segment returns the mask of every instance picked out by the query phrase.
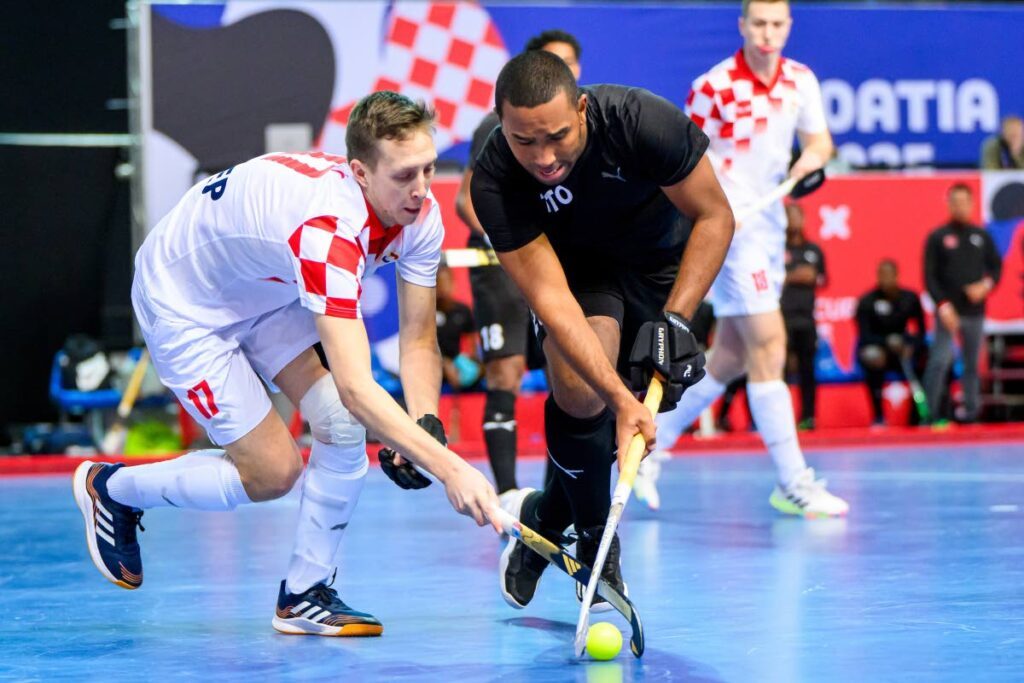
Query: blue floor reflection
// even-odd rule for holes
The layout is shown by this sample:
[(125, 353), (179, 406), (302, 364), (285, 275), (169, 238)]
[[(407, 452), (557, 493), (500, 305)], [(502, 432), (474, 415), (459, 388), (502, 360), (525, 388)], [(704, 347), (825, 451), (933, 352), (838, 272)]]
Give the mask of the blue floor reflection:
[[(533, 604), (523, 611), (508, 609), (497, 591), (496, 565), (501, 546), (494, 535), (451, 512), (438, 485), (419, 492), (400, 491), (374, 469), (346, 536), (338, 582), (344, 600), (381, 618), (386, 632), (380, 639), (330, 639), (279, 635), (270, 626), (278, 584), (286, 567), (297, 504), (295, 496), (224, 515), (161, 509), (147, 513), (142, 536), (146, 578), (142, 590), (127, 592), (104, 582), (89, 561), (67, 477), (0, 479), (0, 680), (313, 680), (328, 677), (354, 681), (403, 680), (450, 681), (795, 681), (1024, 680), (1024, 444), (973, 447), (839, 451), (810, 455), (816, 467), (852, 505), (849, 519), (808, 521), (780, 518), (766, 503), (773, 482), (767, 456), (677, 457), (663, 467), (663, 510), (654, 514), (631, 502), (622, 526), (623, 564), (632, 599), (644, 617), (648, 654), (636, 661), (625, 651), (612, 663), (577, 662), (571, 653), (577, 606), (569, 578), (552, 570), (545, 575)], [(521, 481), (537, 482), (543, 473), (540, 461), (520, 464)]]

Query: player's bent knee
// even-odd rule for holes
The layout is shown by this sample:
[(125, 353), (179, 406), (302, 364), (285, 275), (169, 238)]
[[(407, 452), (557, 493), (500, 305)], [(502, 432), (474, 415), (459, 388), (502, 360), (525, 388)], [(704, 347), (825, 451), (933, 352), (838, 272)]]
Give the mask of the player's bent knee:
[(311, 387), (300, 401), (300, 410), (308, 421), (313, 437), (323, 443), (345, 447), (358, 446), (365, 441), (365, 429), (348, 411), (342, 403), (332, 377), (327, 373)]
[(314, 384), (300, 401), (300, 410), (307, 419), (314, 439), (325, 447), (314, 447), (314, 455), (317, 459), (318, 464), (339, 472), (356, 472), (365, 469), (368, 465), (365, 446), (366, 438), (366, 430), (351, 414), (342, 403), (332, 377), (328, 373)]
[(861, 362), (867, 367), (874, 369), (880, 368), (884, 363), (886, 354), (881, 347), (874, 345), (870, 345), (862, 348), (859, 355)]

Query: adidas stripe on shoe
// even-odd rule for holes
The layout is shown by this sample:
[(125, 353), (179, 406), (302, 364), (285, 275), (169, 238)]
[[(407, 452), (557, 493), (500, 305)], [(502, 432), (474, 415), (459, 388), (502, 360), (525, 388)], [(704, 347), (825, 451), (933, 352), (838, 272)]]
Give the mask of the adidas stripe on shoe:
[(380, 636), (383, 632), (383, 625), (372, 615), (354, 610), (341, 601), (335, 589), (331, 588), (333, 577), (330, 583), (319, 583), (299, 595), (287, 592), (286, 581), (281, 582), (273, 626), (278, 632), (294, 635), (315, 635), (348, 637), (371, 636)]
[(93, 562), (102, 575), (114, 584), (130, 590), (135, 589), (142, 585), (143, 575), (140, 548), (137, 540), (136, 527), (143, 530), (141, 519), (143, 512), (114, 501), (108, 494), (106, 484), (110, 476), (123, 466), (85, 461), (76, 468), (73, 479), (73, 490), (76, 502), (83, 515), (87, 545)]

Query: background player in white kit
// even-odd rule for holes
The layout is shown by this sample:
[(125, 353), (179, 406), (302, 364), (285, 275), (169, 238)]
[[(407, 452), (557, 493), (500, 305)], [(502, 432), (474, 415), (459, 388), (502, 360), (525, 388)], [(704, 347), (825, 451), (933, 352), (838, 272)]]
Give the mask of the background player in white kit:
[[(235, 166), (194, 186), (150, 234), (137, 255), (132, 301), (154, 365), (161, 378), (220, 448), (193, 452), (166, 462), (132, 467), (84, 462), (74, 474), (74, 493), (85, 518), (90, 555), (105, 578), (129, 590), (142, 584), (142, 566), (135, 530), (144, 509), (167, 506), (207, 510), (233, 510), (238, 504), (275, 499), (289, 492), (304, 468), (299, 450), (270, 401), (261, 378), (278, 386), (308, 419), (314, 439), (302, 491), (298, 526), (289, 571), (281, 585), (273, 627), (282, 632), (328, 635), (379, 635), (384, 629), (376, 617), (348, 608), (333, 588), (334, 557), (367, 474), (366, 427), (442, 481), (453, 507), (483, 525), (498, 498), (485, 477), (445, 447), (443, 428), (436, 417), (441, 368), (436, 336), (434, 287), (443, 233), (439, 209), (429, 189), (436, 163), (431, 111), (394, 92), (379, 92), (365, 98), (354, 108), (346, 136), (349, 159), (321, 153), (266, 155)], [(364, 276), (389, 262), (396, 261), (400, 309), (401, 376), (408, 414), (372, 379), (369, 344), (360, 314), (361, 282)], [(425, 477), (394, 456), (381, 461), (387, 474), (401, 485)], [(332, 372), (325, 371), (312, 347), (321, 338)]]
[[(769, 500), (781, 512), (805, 516), (844, 515), (849, 508), (845, 501), (829, 493), (805, 461), (798, 442), (789, 390), (782, 378), (786, 354), (785, 329), (779, 306), (784, 267), (786, 218), (782, 201), (738, 225), (725, 262), (710, 292), (718, 327), (709, 352), (705, 378), (686, 392), (675, 411), (658, 416), (657, 440), (659, 452), (669, 448), (706, 407), (719, 397), (731, 380), (747, 371), (749, 405), (759, 432), (776, 466), (779, 481)], [(780, 55), (792, 26), (788, 0), (744, 0), (738, 28), (745, 42), (740, 50), (694, 81), (687, 103), (687, 113), (711, 138), (708, 153), (722, 187), (736, 213), (766, 195), (786, 178), (795, 133), (802, 151), (787, 175), (801, 177), (825, 165), (834, 148), (827, 128), (818, 81), (808, 67)], [(653, 483), (659, 455), (656, 451), (644, 466), (636, 488), (638, 497), (657, 500)]]

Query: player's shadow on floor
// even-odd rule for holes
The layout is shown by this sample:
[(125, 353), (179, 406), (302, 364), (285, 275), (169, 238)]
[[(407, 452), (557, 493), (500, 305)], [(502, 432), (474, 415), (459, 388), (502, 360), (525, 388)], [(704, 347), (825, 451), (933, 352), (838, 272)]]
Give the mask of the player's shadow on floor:
[(710, 666), (681, 656), (648, 647), (642, 658), (636, 659), (629, 653), (628, 644), (613, 662), (595, 662), (586, 657), (578, 659), (572, 655), (571, 650), (576, 628), (575, 624), (536, 617), (512, 617), (500, 621), (511, 626), (533, 629), (555, 634), (564, 634), (564, 643), (538, 653), (532, 665), (526, 667), (513, 678), (502, 676), (502, 681), (517, 680), (533, 680), (528, 676), (532, 671), (538, 674), (550, 672), (553, 664), (579, 665), (583, 668), (568, 676), (565, 680), (581, 680), (594, 683), (614, 683), (655, 679), (660, 680), (684, 680), (699, 683), (721, 683), (725, 680)]

